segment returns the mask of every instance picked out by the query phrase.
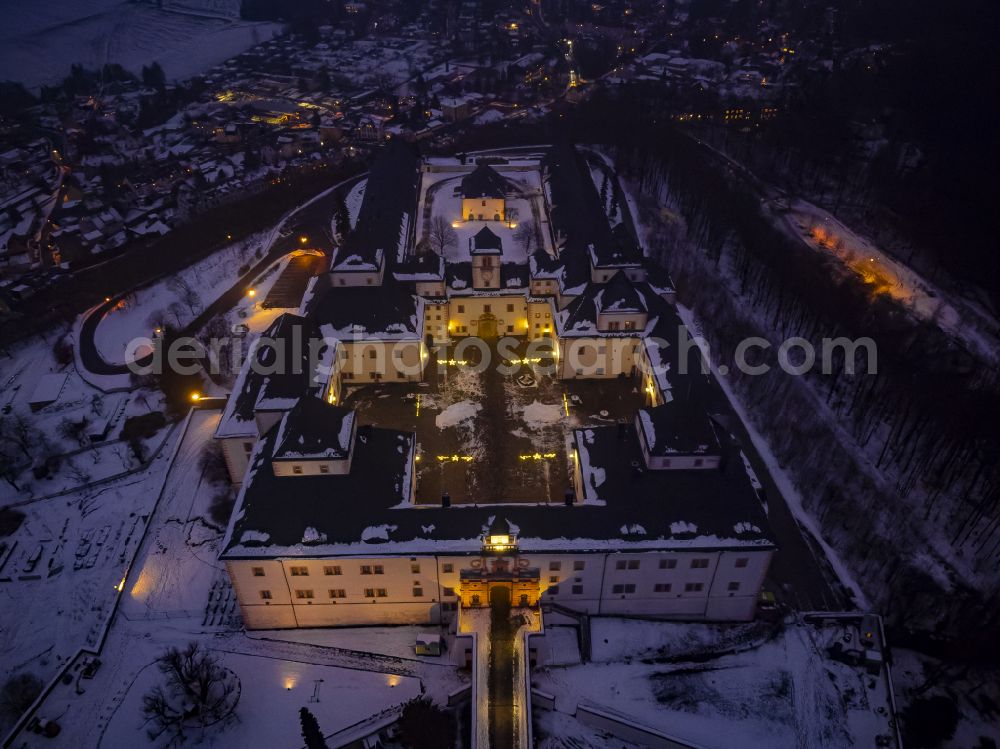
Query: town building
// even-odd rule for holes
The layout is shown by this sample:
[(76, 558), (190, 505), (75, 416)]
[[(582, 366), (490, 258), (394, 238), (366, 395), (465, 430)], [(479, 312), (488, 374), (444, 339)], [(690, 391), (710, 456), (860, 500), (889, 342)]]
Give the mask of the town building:
[[(544, 154), (468, 163), (462, 159), (419, 158), (410, 145), (393, 140), (371, 171), (356, 225), (331, 259), (330, 271), (312, 282), (298, 314), (278, 317), (246, 362), (217, 431), (239, 496), (221, 551), (248, 629), (403, 623), (450, 623), (459, 607), (487, 606), (493, 589), (502, 586), (515, 606), (559, 605), (579, 612), (705, 620), (751, 620), (774, 547), (756, 480), (731, 437), (706, 411), (706, 381), (697, 347), (667, 345), (681, 328), (668, 275), (648, 263), (619, 209), (612, 213), (603, 205), (586, 157), (569, 146), (548, 148)], [(415, 384), (423, 379), (428, 358), (471, 335), (490, 340), (505, 336), (535, 346), (560, 379), (619, 378), (623, 388), (636, 388), (647, 404), (629, 421), (569, 430), (566, 457), (572, 484), (563, 500), (479, 505), (418, 496), (419, 435), (368, 424), (365, 413), (341, 407), (343, 387), (375, 381)], [(455, 233), (448, 240), (432, 236), (433, 219), (441, 216)]]

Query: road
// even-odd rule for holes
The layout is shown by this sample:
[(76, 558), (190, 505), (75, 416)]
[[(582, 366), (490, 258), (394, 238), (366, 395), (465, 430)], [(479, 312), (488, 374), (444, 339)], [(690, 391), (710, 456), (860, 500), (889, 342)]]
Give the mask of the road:
[[(340, 183), (327, 194), (297, 209), (284, 220), (282, 230), (276, 233), (269, 250), (255, 266), (229, 289), (209, 305), (184, 329), (185, 333), (199, 329), (211, 318), (233, 307), (246, 292), (249, 282), (276, 260), (291, 252), (305, 248), (319, 248), (329, 254), (334, 245), (330, 232), (330, 222), (336, 203), (335, 193), (337, 189), (347, 192), (357, 181), (368, 175), (363, 172)], [(95, 341), (96, 330), (104, 316), (123, 296), (132, 293), (141, 294), (141, 289), (123, 291), (96, 307), (87, 314), (82, 325), (78, 342), (80, 359), (84, 367), (91, 373), (104, 376), (127, 375), (130, 371), (126, 365), (106, 362), (98, 351)]]
[(516, 745), (516, 723), (514, 715), (514, 660), (515, 656), (514, 639), (518, 630), (511, 622), (510, 593), (502, 587), (496, 587), (491, 599), (490, 651), (488, 685), (488, 705), (490, 749), (513, 749)]

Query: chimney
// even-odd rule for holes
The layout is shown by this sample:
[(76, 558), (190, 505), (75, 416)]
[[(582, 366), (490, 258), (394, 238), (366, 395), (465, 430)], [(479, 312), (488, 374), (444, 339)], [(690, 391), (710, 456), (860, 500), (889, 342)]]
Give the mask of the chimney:
[(443, 492), (441, 496), (441, 506), (444, 508), (448, 508), (451, 504), (451, 500), (449, 492)]

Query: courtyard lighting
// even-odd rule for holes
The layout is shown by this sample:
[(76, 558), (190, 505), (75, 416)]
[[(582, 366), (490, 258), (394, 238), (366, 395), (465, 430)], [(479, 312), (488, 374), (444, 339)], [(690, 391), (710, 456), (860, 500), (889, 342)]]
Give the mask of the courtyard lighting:
[(198, 402), (202, 397), (200, 393), (196, 391), (192, 392), (190, 398), (192, 402)]
[(247, 292), (248, 297), (253, 298), (256, 296), (256, 291), (254, 288), (250, 288)]
[(303, 235), (299, 237), (300, 244), (305, 245), (308, 241), (308, 237), (305, 235)]

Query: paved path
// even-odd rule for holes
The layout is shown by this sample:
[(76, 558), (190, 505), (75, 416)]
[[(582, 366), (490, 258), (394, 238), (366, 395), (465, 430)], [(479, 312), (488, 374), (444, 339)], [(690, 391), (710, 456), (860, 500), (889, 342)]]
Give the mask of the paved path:
[(496, 594), (505, 589), (497, 588), (491, 602), (490, 650), (488, 685), (488, 706), (490, 749), (513, 749), (516, 745), (516, 731), (514, 715), (514, 660), (515, 656), (514, 639), (518, 629), (512, 624), (509, 593), (505, 596)]
[[(294, 210), (284, 222), (279, 223), (281, 231), (275, 231), (269, 249), (257, 264), (231, 287), (203, 310), (183, 331), (187, 332), (199, 330), (210, 318), (233, 307), (246, 292), (248, 283), (271, 264), (288, 253), (307, 247), (320, 247), (326, 251), (334, 246), (330, 232), (330, 219), (336, 206), (335, 194), (338, 190), (346, 192), (358, 181), (368, 174), (363, 173), (342, 182), (308, 204)], [(133, 289), (121, 292), (88, 312), (82, 324), (78, 342), (80, 360), (86, 370), (92, 374), (104, 376), (127, 375), (130, 371), (126, 365), (106, 362), (97, 349), (95, 341), (96, 330), (102, 319), (121, 297), (138, 290)]]

